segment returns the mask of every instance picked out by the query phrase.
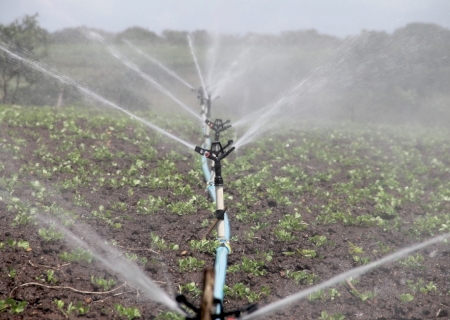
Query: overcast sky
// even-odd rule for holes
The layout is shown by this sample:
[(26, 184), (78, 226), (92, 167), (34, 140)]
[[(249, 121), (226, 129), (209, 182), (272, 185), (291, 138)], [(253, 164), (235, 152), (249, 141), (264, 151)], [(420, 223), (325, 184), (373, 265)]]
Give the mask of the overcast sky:
[(318, 32), (342, 37), (359, 33), (362, 29), (392, 31), (411, 22), (421, 22), (434, 23), (450, 29), (450, 0), (0, 0), (0, 24), (7, 24), (27, 14), (39, 13), (39, 21), (42, 27), (52, 32), (68, 27), (85, 26), (99, 28), (107, 31), (118, 32), (133, 26), (140, 26), (158, 33), (166, 29), (189, 31), (203, 29), (214, 32), (237, 34), (244, 34), (248, 32), (269, 33), (278, 33), (285, 30), (316, 29)]

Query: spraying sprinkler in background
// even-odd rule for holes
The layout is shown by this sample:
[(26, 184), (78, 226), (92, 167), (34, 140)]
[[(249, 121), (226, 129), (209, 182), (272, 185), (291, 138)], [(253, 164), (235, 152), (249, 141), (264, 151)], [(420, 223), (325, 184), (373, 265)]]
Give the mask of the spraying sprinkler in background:
[[(211, 145), (210, 130), (210, 126), (207, 125), (211, 114), (211, 96), (207, 88), (201, 86), (198, 90), (191, 89), (196, 93), (201, 105), (201, 118), (203, 122), (202, 129), (204, 140), (202, 147), (208, 149)], [(208, 185), (207, 190), (212, 200), (215, 201), (215, 195), (214, 186), (212, 182), (213, 177), (212, 175), (212, 171), (209, 167), (206, 157), (203, 156), (201, 161), (202, 163), (202, 168), (204, 175), (205, 180)], [(214, 140), (218, 142), (218, 139)]]
[(211, 96), (207, 88), (201, 87), (198, 88), (200, 89), (192, 89), (197, 95), (198, 100), (200, 101), (201, 111), (201, 118), (203, 122), (202, 128), (204, 136), (204, 140), (203, 147), (205, 148), (209, 148), (211, 142), (209, 134), (209, 129), (205, 124), (206, 119), (210, 118), (211, 116)]
[(213, 122), (208, 119), (205, 120), (206, 123), (209, 127), (211, 129), (215, 132), (215, 136), (214, 141), (220, 141), (220, 133), (226, 130), (232, 126), (231, 124), (227, 125), (229, 122), (230, 124), (230, 120), (225, 120), (227, 121), (223, 122), (222, 119), (217, 119)]
[[(230, 121), (231, 120), (227, 120), (223, 123), (222, 119), (217, 119), (213, 122), (208, 119), (206, 119), (205, 124), (206, 122), (207, 126), (215, 132), (214, 141), (216, 142), (220, 141), (220, 133), (226, 130), (232, 126), (231, 124), (227, 125)], [(215, 176), (214, 164), (214, 161), (211, 161), (210, 176), (208, 184), (211, 186)]]
[[(202, 158), (202, 169), (204, 174), (205, 180), (207, 183), (207, 190), (212, 200), (216, 202), (216, 195), (214, 183), (215, 175), (215, 168), (214, 170), (215, 165), (214, 160), (211, 160), (211, 165), (209, 168), (207, 158), (208, 157), (204, 156)], [(206, 118), (205, 122), (205, 126), (208, 130), (208, 140), (209, 138), (209, 129), (212, 129), (215, 133), (213, 145), (220, 141), (220, 133), (226, 130), (231, 127), (231, 124), (227, 125), (230, 121), (230, 120), (223, 122), (222, 119), (217, 119), (213, 122)], [(215, 148), (211, 147), (213, 151), (214, 149), (219, 147), (215, 144)], [(204, 148), (208, 148), (209, 144), (208, 146), (203, 145)]]

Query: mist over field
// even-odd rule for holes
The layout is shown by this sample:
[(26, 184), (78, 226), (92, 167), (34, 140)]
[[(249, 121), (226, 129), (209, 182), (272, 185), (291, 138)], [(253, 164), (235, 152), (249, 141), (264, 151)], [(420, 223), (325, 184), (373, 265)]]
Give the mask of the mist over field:
[[(407, 8), (405, 0), (374, 2), (370, 5), (329, 5), (318, 24), (306, 21), (303, 14), (263, 1), (267, 14), (243, 15), (253, 1), (242, 3), (242, 12), (235, 13), (233, 0), (218, 5), (235, 24), (229, 33), (215, 26), (174, 28), (190, 17), (179, 13), (190, 4), (166, 0), (177, 9), (157, 18), (153, 11), (152, 29), (142, 22), (144, 3), (137, 0), (117, 15), (124, 19), (113, 25), (102, 22), (120, 5), (98, 0), (83, 11), (84, 0), (55, 3), (40, 0), (47, 27), (55, 16), (72, 27), (44, 29), (40, 15), (26, 15), (10, 23), (0, 11), (0, 266), (0, 320), (12, 314), (37, 318), (155, 319), (180, 320), (186, 316), (174, 294), (182, 294), (197, 307), (202, 289), (204, 267), (215, 265), (217, 278), (210, 303), (223, 301), (223, 310), (247, 313), (248, 303), (257, 303), (262, 309), (240, 317), (247, 320), (271, 313), (271, 319), (441, 319), (450, 315), (448, 278), (450, 223), (450, 143), (448, 137), (450, 117), (450, 33), (448, 25), (422, 20), (403, 23), (380, 17), (381, 10), (375, 10), (378, 28), (349, 32), (364, 15), (327, 34), (324, 22), (339, 23), (337, 12), (354, 9), (348, 16), (380, 6), (397, 12), (422, 10), (436, 21), (444, 14), (417, 1)], [(257, 32), (238, 27), (242, 17), (249, 22), (263, 21)], [(136, 26), (119, 29), (132, 11), (136, 14)], [(300, 21), (311, 28), (289, 28), (288, 18)], [(97, 19), (87, 27), (79, 24), (80, 15)], [(20, 11), (25, 2), (0, 4)]]
[[(20, 54), (37, 59), (52, 69), (81, 82), (94, 91), (129, 110), (144, 109), (157, 111), (177, 110), (178, 105), (111, 53), (111, 47), (195, 111), (197, 102), (189, 87), (199, 88), (201, 84), (188, 44), (187, 35), (191, 35), (194, 53), (198, 56), (199, 64), (205, 83), (214, 97), (219, 97), (213, 104), (217, 111), (237, 120), (257, 110), (276, 105), (282, 98), (290, 101), (278, 107), (276, 113), (279, 119), (293, 119), (310, 117), (368, 123), (418, 123), (426, 125), (443, 125), (449, 121), (450, 55), (450, 30), (434, 24), (411, 23), (390, 33), (366, 30), (352, 37), (341, 38), (319, 33), (313, 29), (287, 31), (276, 34), (251, 33), (244, 35), (216, 34), (201, 30), (190, 33), (184, 31), (166, 30), (159, 34), (140, 27), (133, 27), (117, 33), (81, 28), (69, 28), (49, 33), (39, 27), (39, 17), (33, 17), (29, 23), (34, 32), (23, 28), (25, 46), (9, 32), (13, 25), (3, 25), (0, 37), (4, 45)], [(0, 61), (2, 66), (1, 89), (2, 102), (8, 104), (39, 105), (68, 105), (85, 104), (84, 100), (73, 87), (63, 85), (28, 68), (18, 68), (16, 63), (2, 51)], [(88, 36), (89, 32), (101, 34), (102, 42)], [(184, 84), (166, 71), (174, 72)]]

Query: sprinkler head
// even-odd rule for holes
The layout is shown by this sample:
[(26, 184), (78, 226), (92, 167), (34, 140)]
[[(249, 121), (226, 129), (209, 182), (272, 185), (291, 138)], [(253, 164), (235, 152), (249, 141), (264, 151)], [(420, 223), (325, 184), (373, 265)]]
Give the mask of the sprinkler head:
[(201, 155), (203, 155), (207, 158), (220, 163), (220, 161), (226, 157), (234, 150), (235, 150), (235, 147), (230, 148), (228, 151), (224, 151), (233, 143), (233, 140), (229, 140), (227, 144), (223, 147), (219, 141), (214, 141), (211, 146), (211, 150), (205, 149), (198, 146), (196, 146), (194, 150)]
[(215, 175), (214, 178), (214, 184), (217, 188), (217, 186), (223, 186), (223, 179), (221, 175), (221, 160), (228, 156), (235, 148), (235, 147), (230, 148), (228, 151), (224, 151), (233, 143), (233, 140), (229, 140), (226, 146), (222, 147), (221, 143), (218, 141), (212, 142), (211, 150), (206, 149), (196, 146), (195, 151), (201, 155), (206, 157), (214, 162), (214, 167), (213, 167)]
[(213, 122), (208, 119), (206, 119), (205, 122), (214, 132), (215, 130), (215, 141), (219, 141), (220, 139), (220, 133), (226, 130), (232, 126), (231, 124), (229, 125), (226, 124), (230, 123), (230, 120), (225, 120), (227, 121), (223, 122), (222, 119), (217, 119)]

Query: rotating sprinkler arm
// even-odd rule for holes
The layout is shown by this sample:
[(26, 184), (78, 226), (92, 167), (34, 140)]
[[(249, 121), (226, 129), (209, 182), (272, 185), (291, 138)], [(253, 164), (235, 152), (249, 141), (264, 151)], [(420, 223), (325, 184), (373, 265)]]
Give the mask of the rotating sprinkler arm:
[[(222, 147), (221, 143), (218, 141), (212, 142), (211, 149), (212, 150), (210, 150), (196, 146), (195, 151), (201, 155), (203, 155), (207, 158), (214, 161), (216, 165), (219, 164), (220, 166), (220, 161), (225, 158), (233, 151), (234, 151), (235, 147), (230, 148), (228, 151), (224, 151), (233, 143), (233, 140), (229, 140), (227, 144), (226, 145)], [(216, 175), (217, 177), (217, 173), (216, 171)]]
[[(234, 152), (235, 147), (230, 148), (227, 152), (225, 149), (229, 147), (233, 142), (233, 140), (229, 140), (227, 144), (223, 148), (219, 141), (212, 142), (211, 150), (206, 149), (196, 146), (195, 151), (201, 155), (206, 157), (214, 162), (214, 170), (215, 172), (214, 183), (216, 187), (223, 186), (223, 179), (221, 175), (221, 160), (228, 156), (233, 150)], [(223, 210), (223, 202), (221, 208), (217, 208)]]

